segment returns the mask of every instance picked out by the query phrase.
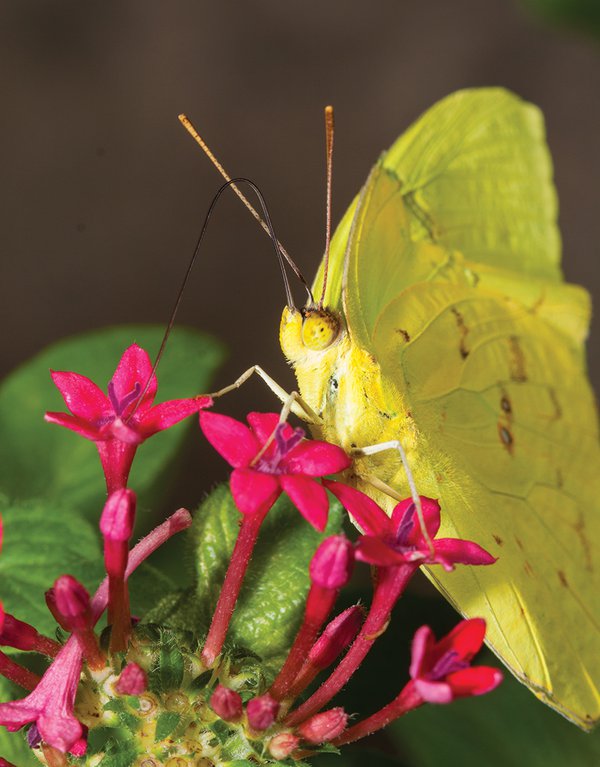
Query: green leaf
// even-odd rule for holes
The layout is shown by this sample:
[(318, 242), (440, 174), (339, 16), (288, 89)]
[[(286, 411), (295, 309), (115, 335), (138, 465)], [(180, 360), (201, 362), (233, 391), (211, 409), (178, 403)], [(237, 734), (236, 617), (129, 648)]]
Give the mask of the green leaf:
[(32, 623), (39, 632), (54, 632), (56, 624), (45, 604), (44, 594), (58, 576), (67, 573), (75, 576), (93, 593), (103, 576), (103, 561), (96, 531), (92, 525), (79, 517), (73, 509), (61, 506), (57, 501), (49, 502), (33, 500), (20, 503), (11, 503), (0, 497), (0, 508), (4, 523), (4, 544), (0, 562), (1, 595), (6, 611), (13, 613), (20, 619)]
[[(45, 410), (66, 412), (65, 405), (49, 374), (50, 369), (75, 371), (89, 377), (105, 390), (123, 352), (131, 343), (136, 342), (152, 355), (156, 354), (164, 328), (156, 326), (128, 326), (104, 329), (62, 341), (48, 348), (9, 376), (0, 388), (0, 487), (9, 497), (20, 499), (42, 496), (49, 500), (56, 500), (94, 518), (100, 513), (105, 496), (104, 479), (94, 443), (64, 428), (43, 422)], [(216, 342), (194, 330), (178, 328), (172, 334), (158, 372), (159, 390), (156, 402), (199, 394), (207, 389), (210, 377), (223, 357), (222, 349)], [(185, 435), (185, 424), (178, 425), (155, 436), (139, 448), (131, 475), (131, 486), (136, 489), (141, 505), (157, 506), (154, 491), (161, 479), (160, 474), (174, 456)]]
[(181, 720), (181, 716), (179, 714), (172, 712), (162, 712), (157, 719), (155, 734), (155, 742), (160, 742), (169, 736), (175, 729)]
[[(332, 503), (326, 534), (319, 534), (303, 518), (287, 498), (282, 496), (269, 513), (263, 525), (234, 613), (228, 634), (228, 642), (244, 647), (261, 657), (271, 672), (276, 671), (292, 642), (303, 615), (305, 598), (309, 587), (308, 565), (318, 544), (326, 536), (339, 531), (342, 517), (340, 507)], [(239, 528), (241, 516), (234, 503), (227, 486), (220, 486), (200, 508), (195, 516), (192, 529), (197, 577), (198, 618), (207, 628), (214, 611)]]

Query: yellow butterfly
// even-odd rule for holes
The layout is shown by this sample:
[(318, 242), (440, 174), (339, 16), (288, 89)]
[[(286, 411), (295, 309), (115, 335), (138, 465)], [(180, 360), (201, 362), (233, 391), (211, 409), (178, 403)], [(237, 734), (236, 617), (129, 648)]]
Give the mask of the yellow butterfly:
[[(499, 558), (490, 568), (460, 568), (450, 574), (434, 569), (426, 574), (464, 616), (484, 616), (491, 648), (538, 697), (587, 730), (599, 718), (598, 565), (594, 560), (600, 501), (600, 454), (594, 398), (585, 374), (584, 344), (590, 313), (588, 294), (581, 288), (563, 283), (560, 267), (560, 238), (556, 224), (556, 199), (540, 110), (500, 88), (457, 92), (428, 110), (379, 160), (333, 236), (327, 281), (322, 263), (312, 291), (323, 300), (300, 311), (284, 309), (280, 335), (282, 350), (295, 369), (302, 399), (318, 416), (312, 432), (349, 450), (397, 439), (402, 444), (419, 493), (439, 499), (442, 509), (442, 535), (475, 540)], [(357, 458), (349, 480), (390, 510), (396, 502), (384, 489), (405, 497), (410, 492), (399, 454), (392, 451)]]

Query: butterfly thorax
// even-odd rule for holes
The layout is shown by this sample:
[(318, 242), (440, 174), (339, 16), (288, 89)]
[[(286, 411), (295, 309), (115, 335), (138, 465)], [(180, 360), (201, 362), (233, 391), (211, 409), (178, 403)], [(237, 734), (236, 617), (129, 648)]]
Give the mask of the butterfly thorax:
[[(429, 468), (422, 460), (423, 440), (412, 418), (404, 394), (383, 375), (375, 357), (352, 340), (341, 314), (327, 309), (313, 310), (308, 314), (284, 309), (280, 331), (280, 342), (285, 355), (294, 368), (298, 382), (300, 395), (320, 419), (318, 423), (310, 425), (313, 436), (338, 444), (350, 453), (357, 448), (392, 440), (400, 440), (406, 452), (414, 472), (419, 475), (430, 491)], [(381, 480), (392, 484), (401, 494), (404, 490), (405, 480), (398, 455), (393, 450), (372, 456), (357, 458), (351, 470), (353, 483), (365, 490), (369, 477), (376, 476)], [(311, 347), (311, 339), (318, 338), (321, 346), (324, 333), (313, 331), (312, 325), (320, 322), (336, 330), (330, 344), (322, 348)]]

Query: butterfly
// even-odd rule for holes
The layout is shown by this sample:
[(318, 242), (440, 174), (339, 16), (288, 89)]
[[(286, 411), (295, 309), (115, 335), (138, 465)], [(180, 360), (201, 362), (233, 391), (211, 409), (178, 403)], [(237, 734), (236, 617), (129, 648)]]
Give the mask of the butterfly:
[[(541, 699), (586, 730), (599, 718), (600, 651), (597, 610), (598, 570), (593, 548), (598, 539), (600, 492), (600, 453), (594, 397), (586, 376), (584, 347), (591, 306), (586, 290), (562, 281), (556, 195), (541, 111), (505, 90), (495, 88), (458, 91), (432, 107), (381, 156), (332, 237), (327, 279), (322, 262), (312, 292), (324, 299), (299, 310), (285, 308), (279, 333), (283, 352), (295, 369), (302, 400), (318, 415), (311, 432), (348, 450), (399, 439), (420, 494), (439, 499), (442, 509), (442, 535), (475, 540), (499, 558), (492, 567), (426, 571), (428, 576), (462, 615), (486, 618), (489, 645), (514, 674)], [(381, 489), (389, 486), (396, 495), (409, 495), (406, 473), (395, 451), (357, 457), (347, 479), (391, 511), (396, 501)]]

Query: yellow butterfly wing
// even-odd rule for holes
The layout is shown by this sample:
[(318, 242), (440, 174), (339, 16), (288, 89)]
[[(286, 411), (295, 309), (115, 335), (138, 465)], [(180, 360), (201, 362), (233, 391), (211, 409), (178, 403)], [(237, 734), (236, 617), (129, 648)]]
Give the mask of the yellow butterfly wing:
[[(584, 728), (599, 718), (598, 620), (593, 611), (598, 582), (592, 559), (598, 528), (600, 457), (594, 400), (585, 376), (583, 345), (589, 319), (589, 302), (585, 290), (562, 284), (555, 196), (539, 110), (499, 88), (458, 92), (431, 108), (380, 160), (334, 236), (326, 304), (344, 313), (348, 331), (345, 341), (314, 357), (303, 355), (294, 360), (302, 395), (324, 419), (320, 432), (348, 447), (400, 437), (407, 449), (420, 492), (441, 498), (444, 533), (475, 540), (498, 556), (498, 564), (488, 568), (459, 568), (449, 575), (432, 568), (431, 577), (462, 613), (487, 618), (489, 643), (509, 667), (543, 699)], [(389, 455), (359, 460), (354, 481), (366, 491), (372, 474), (405, 494), (406, 482), (397, 458)], [(321, 267), (314, 284), (318, 296), (324, 275)], [(335, 379), (335, 393), (326, 383)]]

